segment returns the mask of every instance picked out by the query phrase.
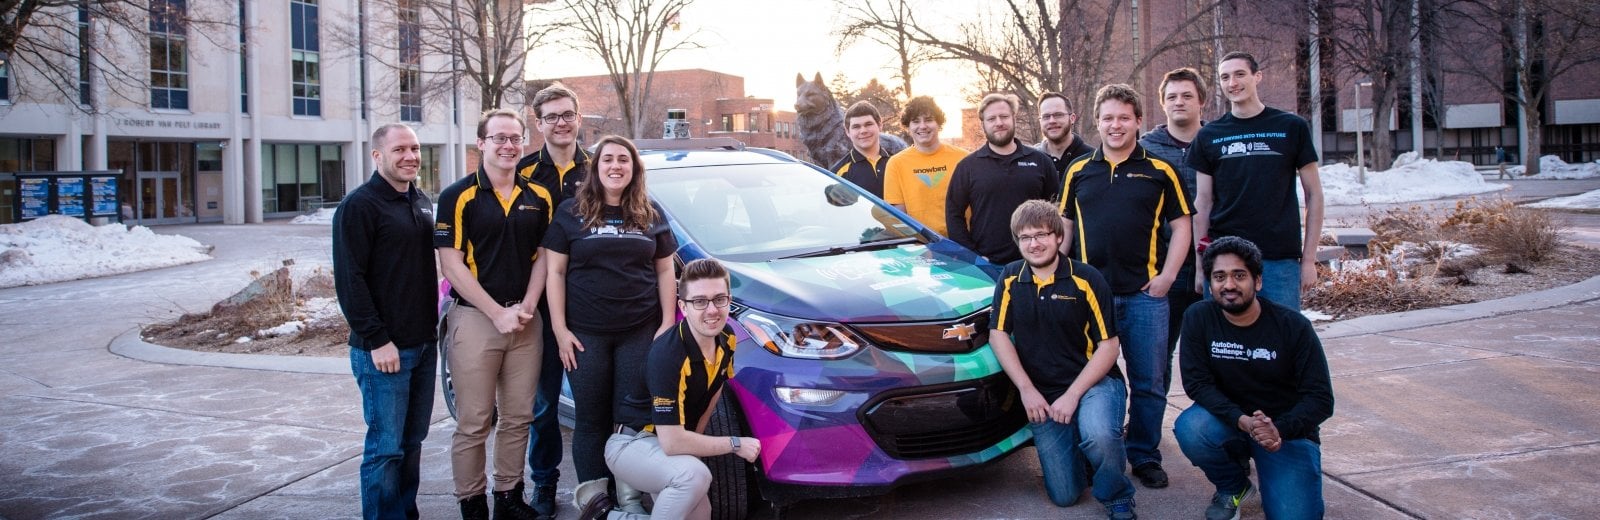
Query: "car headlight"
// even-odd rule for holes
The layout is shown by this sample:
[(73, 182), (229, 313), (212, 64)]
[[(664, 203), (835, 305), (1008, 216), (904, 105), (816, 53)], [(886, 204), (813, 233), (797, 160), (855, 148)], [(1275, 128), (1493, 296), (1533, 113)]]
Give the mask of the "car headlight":
[(739, 315), (739, 320), (751, 334), (753, 339), (759, 342), (768, 350), (781, 356), (810, 359), (837, 359), (850, 356), (862, 348), (865, 342), (841, 324), (801, 320), (752, 311)]

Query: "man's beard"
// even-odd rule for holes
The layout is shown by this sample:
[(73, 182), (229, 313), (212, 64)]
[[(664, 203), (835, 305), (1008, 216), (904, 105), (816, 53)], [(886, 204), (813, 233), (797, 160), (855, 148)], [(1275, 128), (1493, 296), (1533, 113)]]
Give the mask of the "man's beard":
[[(1245, 313), (1255, 301), (1255, 296), (1239, 300), (1235, 303), (1228, 303), (1226, 300), (1219, 298), (1216, 301), (1219, 306), (1224, 311), (1230, 314), (1237, 315)], [(1221, 296), (1222, 292), (1217, 294)]]
[(1004, 131), (1004, 133), (993, 133), (985, 132), (985, 136), (988, 143), (989, 144), (996, 147), (1001, 147), (1006, 146), (1012, 143), (1014, 136), (1014, 129)]

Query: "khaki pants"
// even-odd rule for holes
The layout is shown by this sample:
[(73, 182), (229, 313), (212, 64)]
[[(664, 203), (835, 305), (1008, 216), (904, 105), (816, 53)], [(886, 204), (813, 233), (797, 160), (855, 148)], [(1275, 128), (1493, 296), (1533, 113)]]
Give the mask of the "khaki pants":
[(511, 334), (499, 334), (490, 319), (481, 310), (457, 304), (448, 315), (452, 338), (447, 355), (455, 390), (458, 421), (452, 440), (451, 460), (457, 499), (484, 494), (486, 485), (484, 471), (486, 459), (486, 443), (492, 418), (498, 408), (499, 416), (496, 425), (493, 468), (496, 491), (511, 490), (522, 480), (534, 399), (542, 354), (540, 349), (541, 325), (538, 319), (529, 320), (521, 331)]
[[(605, 446), (605, 460), (616, 479), (653, 496), (654, 502), (651, 518), (706, 520), (711, 517), (711, 509), (708, 492), (712, 479), (709, 469), (699, 458), (687, 455), (666, 455), (660, 445), (659, 438), (647, 431), (636, 434), (612, 434)], [(617, 519), (620, 515), (614, 512), (609, 518)]]

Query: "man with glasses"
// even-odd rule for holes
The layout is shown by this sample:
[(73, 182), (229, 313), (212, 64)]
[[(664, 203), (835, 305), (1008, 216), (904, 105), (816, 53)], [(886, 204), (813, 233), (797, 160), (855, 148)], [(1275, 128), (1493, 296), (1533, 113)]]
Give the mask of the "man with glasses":
[(1055, 92), (1047, 92), (1039, 96), (1039, 122), (1043, 139), (1036, 147), (1052, 157), (1058, 182), (1064, 182), (1066, 167), (1076, 158), (1093, 152), (1094, 148), (1090, 146), (1072, 130), (1077, 120), (1070, 103), (1062, 94)]
[[(546, 189), (552, 197), (552, 208), (571, 197), (582, 182), (589, 155), (578, 146), (582, 120), (575, 93), (558, 83), (540, 90), (535, 94), (530, 104), (533, 108), (537, 127), (544, 140), (542, 149), (523, 157), (516, 167), (520, 176)], [(557, 506), (556, 496), (563, 450), (558, 413), (563, 376), (553, 329), (550, 325), (547, 302), (541, 298), (537, 308), (543, 334), (539, 381), (534, 407), (527, 458), (529, 478), (534, 484), (533, 506), (542, 516), (555, 516)]]
[[(1066, 232), (1055, 206), (1041, 200), (1030, 200), (1017, 207), (1008, 226), (1022, 259), (1005, 266), (995, 290), (991, 315), (990, 344), (1004, 372), (1019, 390), (1033, 435), (1047, 494), (1053, 504), (1063, 507), (1076, 503), (1085, 487), (1091, 487), (1093, 498), (1102, 503), (1111, 519), (1134, 519), (1134, 488), (1123, 472), (1122, 425), (1127, 392), (1116, 364), (1120, 349), (1117, 318), (1107, 310), (1111, 293), (1099, 270), (1060, 252)], [(1086, 482), (1084, 471), (1085, 461), (1092, 470)]]
[(958, 162), (950, 178), (945, 210), (946, 227), (952, 240), (996, 264), (1006, 264), (1021, 258), (1010, 236), (1009, 222), (1012, 212), (1025, 201), (1033, 199), (1050, 199), (1059, 193), (1059, 186), (1051, 158), (1042, 151), (1022, 144), (1015, 137), (1015, 119), (1018, 101), (1014, 95), (993, 93), (983, 97), (978, 111), (987, 143)]
[[(733, 454), (753, 463), (761, 451), (760, 441), (751, 437), (714, 437), (702, 433), (733, 372), (732, 362), (736, 346), (735, 334), (726, 322), (731, 301), (729, 273), (713, 259), (699, 259), (684, 265), (678, 284), (679, 303), (684, 317), (671, 329), (655, 339), (647, 356), (644, 374), (620, 404), (617, 429), (605, 445), (605, 461), (617, 480), (654, 496), (653, 516), (663, 518), (709, 518), (711, 514), (708, 492), (713, 478), (701, 458)], [(613, 505), (602, 481), (591, 481), (575, 489), (575, 500), (584, 506), (578, 517), (583, 520), (605, 518)], [(634, 518), (640, 515), (612, 512), (612, 518)]]
[(1144, 150), (1137, 141), (1143, 115), (1140, 95), (1126, 84), (1105, 85), (1096, 93), (1094, 114), (1102, 145), (1098, 151), (1074, 160), (1066, 172), (1066, 183), (1058, 206), (1068, 234), (1062, 251), (1097, 268), (1104, 275), (1113, 294), (1128, 378), (1130, 402), (1126, 452), (1134, 473), (1147, 488), (1165, 488), (1168, 484), (1159, 449), (1167, 398), (1170, 364), (1167, 347), (1168, 306), (1167, 296), (1189, 250), (1191, 210), (1174, 166)]
[(1249, 479), (1251, 459), (1255, 461), (1265, 517), (1275, 519), (1320, 519), (1324, 514), (1319, 428), (1333, 414), (1334, 398), (1325, 354), (1313, 325), (1296, 310), (1256, 296), (1263, 286), (1263, 255), (1254, 244), (1240, 237), (1224, 237), (1209, 245), (1200, 264), (1211, 283), (1210, 299), (1191, 306), (1184, 314), (1180, 365), (1184, 389), (1194, 403), (1175, 420), (1174, 435), (1185, 455), (1217, 489), (1206, 511), (1206, 519), (1237, 519), (1239, 504), (1254, 491)]
[(373, 132), (371, 157), (378, 166), (376, 174), (345, 197), (334, 214), (332, 236), (335, 287), (341, 310), (349, 325), (350, 365), (360, 391), (367, 430), (359, 474), (363, 517), (367, 519), (416, 518), (422, 444), (427, 435), (434, 401), (437, 360), (435, 323), (437, 319), (435, 264), (430, 238), (433, 222), (431, 201), (414, 186), (420, 164), (420, 146), (416, 134), (405, 124), (385, 124)]
[(491, 426), (495, 426), (493, 468), (494, 519), (533, 519), (542, 516), (524, 500), (523, 467), (542, 355), (540, 321), (533, 321), (544, 286), (545, 259), (536, 254), (555, 207), (549, 190), (518, 175), (515, 167), (522, 156), (526, 127), (516, 112), (498, 108), (484, 113), (477, 127), (477, 145), (481, 155), (479, 171), (448, 186), (440, 195), (440, 214), (433, 238), (443, 273), (452, 285), (451, 294), (458, 304), (447, 315), (451, 340), (447, 356), (455, 387), (458, 419), (451, 450), (455, 494), (464, 520), (489, 518), (485, 489), (486, 444)]

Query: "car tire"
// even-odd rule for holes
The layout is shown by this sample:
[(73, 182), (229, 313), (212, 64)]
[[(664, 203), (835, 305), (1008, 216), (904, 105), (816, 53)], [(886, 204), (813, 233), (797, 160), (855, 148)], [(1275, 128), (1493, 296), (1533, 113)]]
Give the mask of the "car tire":
[(448, 361), (448, 351), (452, 338), (448, 324), (448, 314), (455, 304), (454, 299), (446, 298), (440, 306), (437, 334), (439, 377), (441, 390), (448, 412), (453, 420), (458, 419), (452, 378)]
[[(755, 483), (754, 466), (736, 455), (728, 454), (703, 458), (712, 475), (712, 483), (708, 493), (713, 520), (744, 520), (749, 517), (753, 505), (757, 502), (759, 494)], [(748, 435), (739, 408), (731, 394), (724, 386), (724, 392), (707, 424), (705, 434), (718, 437), (743, 436)]]

